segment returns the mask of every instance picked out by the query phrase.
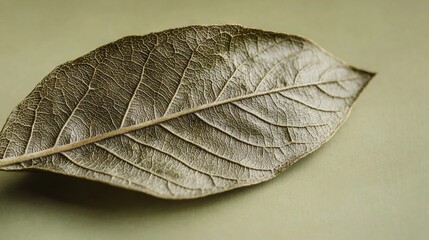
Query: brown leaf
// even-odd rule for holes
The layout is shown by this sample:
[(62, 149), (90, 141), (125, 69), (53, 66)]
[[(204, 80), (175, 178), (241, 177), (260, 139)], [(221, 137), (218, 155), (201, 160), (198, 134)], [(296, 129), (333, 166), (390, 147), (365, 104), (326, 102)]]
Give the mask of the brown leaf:
[(347, 116), (354, 101), (374, 74), (347, 65), (305, 38), (230, 25), (218, 26), (193, 26), (140, 36), (129, 36), (101, 47), (80, 58), (62, 65), (53, 70), (11, 114), (0, 135), (0, 167), (4, 170), (40, 169), (102, 182), (129, 189), (140, 191), (163, 198), (195, 198), (265, 181), (272, 178), (299, 159), (318, 148), (332, 136)]

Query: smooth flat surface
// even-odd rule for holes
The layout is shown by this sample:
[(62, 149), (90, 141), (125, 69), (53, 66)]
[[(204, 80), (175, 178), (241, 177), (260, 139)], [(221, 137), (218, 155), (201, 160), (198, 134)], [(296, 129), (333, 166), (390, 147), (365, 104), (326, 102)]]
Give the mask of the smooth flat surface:
[(332, 53), (354, 65), (378, 73), (357, 101), (350, 117), (330, 142), (273, 180), (263, 184), (197, 200), (185, 201), (171, 201), (161, 200), (142, 194), (73, 178), (45, 173), (13, 172), (0, 172), (0, 239), (259, 239), (429, 239), (429, 233), (429, 28), (429, 1), (301, 1), (125, 1), (8, 1), (0, 0), (0, 126), (4, 123), (11, 110), (32, 90), (35, 85), (57, 65), (80, 56), (97, 47), (127, 35), (142, 35), (155, 31), (194, 24), (212, 24), (235, 23), (266, 30), (297, 34), (310, 38)]

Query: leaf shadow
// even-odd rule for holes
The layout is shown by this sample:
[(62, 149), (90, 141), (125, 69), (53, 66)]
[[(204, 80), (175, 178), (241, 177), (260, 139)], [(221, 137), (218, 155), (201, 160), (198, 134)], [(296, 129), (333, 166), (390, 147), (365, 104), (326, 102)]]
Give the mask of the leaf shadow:
[(114, 214), (115, 213), (142, 213), (150, 211), (156, 211), (159, 213), (167, 212), (179, 209), (185, 210), (186, 208), (210, 204), (225, 198), (230, 198), (239, 192), (243, 191), (242, 189), (198, 199), (184, 200), (169, 200), (157, 198), (143, 193), (128, 190), (100, 183), (78, 178), (47, 172), (29, 172), (17, 181), (12, 183), (2, 194), (2, 197), (6, 196), (16, 201), (25, 201), (30, 198), (40, 201), (48, 201), (51, 203), (85, 211)]
[(231, 200), (241, 200), (259, 192), (260, 189), (266, 187), (275, 181), (286, 181), (289, 172), (298, 170), (308, 164), (311, 160), (313, 153), (292, 166), (286, 171), (270, 181), (249, 187), (240, 188), (202, 198), (186, 200), (171, 200), (161, 199), (142, 193), (115, 187), (105, 184), (68, 176), (47, 172), (20, 172), (21, 176), (6, 187), (0, 195), (1, 198), (17, 203), (26, 205), (31, 204), (49, 204), (61, 209), (66, 213), (75, 212), (102, 221), (110, 221), (113, 215), (115, 217), (140, 218), (143, 216), (149, 219), (157, 217), (161, 218), (165, 215), (171, 215), (171, 213), (204, 211), (205, 208), (220, 207), (225, 203)]

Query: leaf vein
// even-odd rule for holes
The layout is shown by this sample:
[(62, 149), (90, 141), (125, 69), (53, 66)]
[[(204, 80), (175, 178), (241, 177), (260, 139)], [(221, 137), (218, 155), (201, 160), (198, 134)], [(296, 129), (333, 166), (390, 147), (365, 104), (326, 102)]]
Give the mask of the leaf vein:
[(94, 145), (105, 151), (110, 154), (122, 161), (123, 161), (136, 168), (140, 170), (148, 173), (164, 180), (168, 182), (170, 182), (181, 187), (192, 190), (197, 190), (194, 188), (188, 187), (178, 183), (165, 177), (161, 175), (151, 171), (147, 169), (145, 169), (138, 165), (132, 162), (121, 156), (117, 153), (103, 145), (98, 143), (95, 143)]
[(160, 124), (156, 125), (161, 127), (172, 134), (174, 136), (197, 147), (212, 155), (213, 155), (219, 158), (227, 161), (245, 168), (253, 170), (262, 171), (272, 171), (268, 169), (257, 168), (248, 166), (247, 166), (241, 163), (228, 159), (213, 152), (204, 147), (189, 140), (179, 135), (166, 127), (162, 124)]
[(141, 141), (133, 136), (129, 134), (124, 134), (124, 135), (133, 141), (141, 145), (152, 149), (158, 152), (168, 156), (179, 162), (190, 169), (200, 173), (209, 177), (213, 177), (212, 176), (221, 178), (227, 180), (235, 180), (230, 178), (229, 178), (215, 174), (205, 172), (190, 165), (178, 157), (174, 156), (174, 155), (155, 147)]
[(130, 110), (131, 106), (140, 87), (143, 80), (144, 75), (146, 66), (148, 62), (150, 59), (152, 52), (153, 54), (154, 49), (156, 49), (157, 45), (155, 45), (150, 51), (142, 67), (142, 68), (139, 81), (128, 103), (127, 108), (124, 114), (124, 116), (121, 122), (121, 125), (119, 126), (123, 127), (126, 119)]

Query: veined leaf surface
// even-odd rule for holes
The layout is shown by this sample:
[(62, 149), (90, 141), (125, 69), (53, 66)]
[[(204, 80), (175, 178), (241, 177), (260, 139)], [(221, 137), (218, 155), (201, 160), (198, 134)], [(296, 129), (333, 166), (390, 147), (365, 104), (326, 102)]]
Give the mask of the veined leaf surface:
[(4, 170), (39, 169), (85, 178), (143, 192), (164, 198), (195, 198), (265, 181), (272, 178), (302, 157), (318, 148), (330, 138), (346, 118), (354, 101), (374, 74), (350, 66), (332, 56), (310, 41), (300, 37), (229, 25), (219, 26), (194, 26), (169, 30), (142, 36), (129, 36), (101, 47), (84, 56), (56, 67), (12, 112), (0, 134), (0, 167)]

